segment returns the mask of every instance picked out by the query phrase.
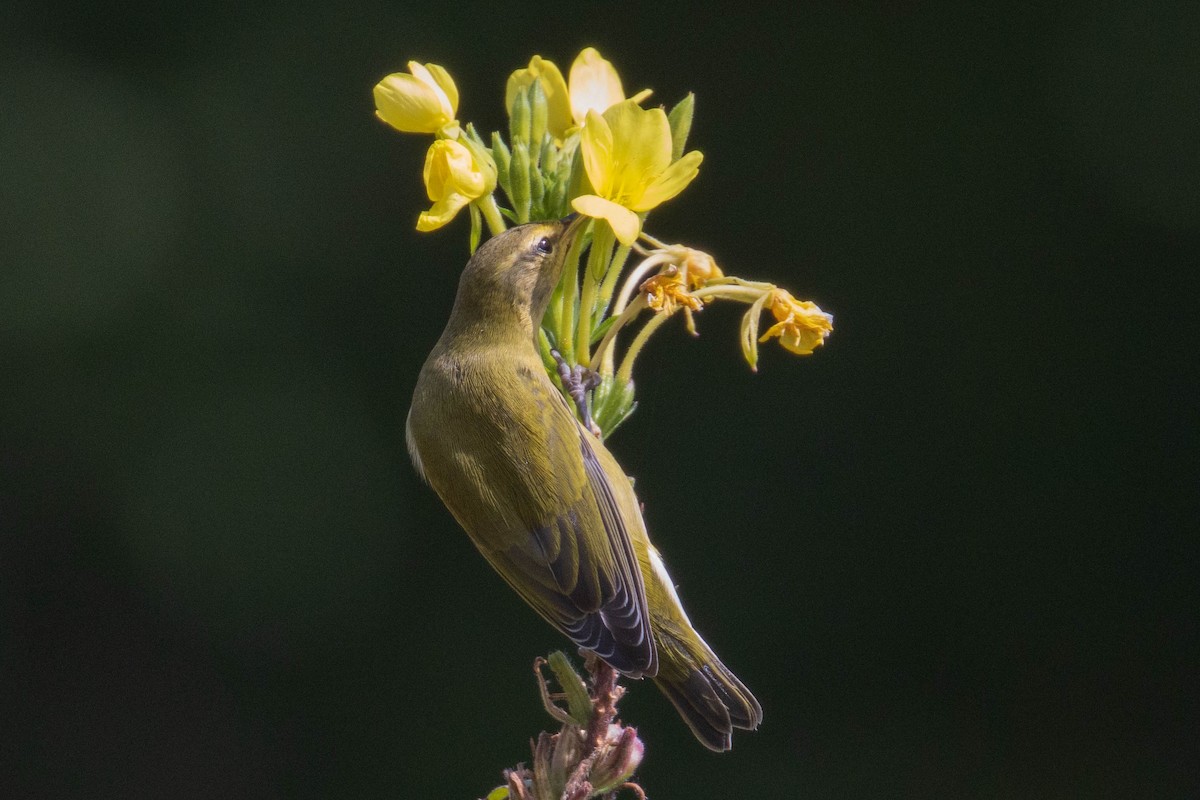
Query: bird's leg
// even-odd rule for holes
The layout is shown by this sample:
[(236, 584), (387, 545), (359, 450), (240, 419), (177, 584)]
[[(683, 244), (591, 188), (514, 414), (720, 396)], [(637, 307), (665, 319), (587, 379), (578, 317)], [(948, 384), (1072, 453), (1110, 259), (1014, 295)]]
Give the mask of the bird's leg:
[(593, 435), (600, 437), (603, 433), (591, 417), (587, 392), (599, 386), (601, 381), (599, 373), (583, 365), (570, 366), (557, 350), (552, 349), (551, 354), (557, 365), (558, 373), (563, 386), (574, 401), (583, 424)]

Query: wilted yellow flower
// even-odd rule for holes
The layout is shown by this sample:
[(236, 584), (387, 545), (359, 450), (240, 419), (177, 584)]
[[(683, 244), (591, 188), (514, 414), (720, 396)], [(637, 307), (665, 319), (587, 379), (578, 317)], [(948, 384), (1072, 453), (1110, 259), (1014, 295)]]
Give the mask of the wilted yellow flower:
[[(573, 63), (569, 75), (570, 111), (575, 124), (581, 126), (585, 123), (588, 111), (602, 112), (626, 99), (620, 77), (611, 63), (602, 57), (594, 47), (588, 47), (581, 51)], [(650, 90), (643, 90), (632, 98), (636, 103), (650, 96)]]
[(573, 208), (583, 215), (608, 220), (622, 245), (631, 245), (637, 238), (641, 229), (641, 221), (636, 212), (645, 212), (672, 198), (684, 189), (696, 176), (703, 157), (699, 151), (691, 151), (672, 164), (671, 159), (672, 138), (666, 114), (660, 109), (643, 109), (631, 98), (613, 106), (601, 115), (589, 110), (581, 137), (580, 144), (585, 170), (594, 193), (581, 195), (572, 201)]
[(669, 314), (681, 307), (696, 311), (703, 309), (703, 303), (688, 292), (682, 275), (676, 267), (672, 266), (641, 284), (640, 290), (645, 294), (647, 305), (655, 311)]
[(496, 167), (487, 154), (481, 151), (475, 152), (457, 141), (449, 139), (436, 139), (428, 150), (423, 171), (423, 176), (428, 196), (434, 204), (429, 211), (420, 214), (417, 225), (418, 231), (430, 231), (446, 225), (462, 208), (475, 199), (491, 193), (495, 186), (496, 178)]
[(400, 131), (419, 133), (443, 133), (451, 138), (458, 137), (458, 127), (456, 116), (459, 99), (457, 89), (448, 72), (438, 65), (431, 63), (423, 65), (411, 60), (408, 65), (411, 74), (395, 73), (388, 75), (375, 86), (373, 91), (377, 117)]
[(568, 130), (572, 127), (571, 106), (567, 85), (558, 67), (553, 62), (536, 55), (531, 58), (528, 67), (514, 71), (510, 76), (506, 85), (505, 104), (507, 111), (511, 115), (517, 92), (528, 87), (536, 81), (540, 83), (547, 105), (547, 128), (553, 137), (560, 140), (566, 136)]
[(804, 355), (811, 354), (816, 347), (822, 345), (826, 337), (832, 330), (832, 315), (822, 311), (816, 304), (810, 301), (798, 301), (784, 289), (774, 288), (766, 301), (777, 322), (758, 339), (759, 343), (778, 336), (782, 346), (794, 353)]
[(705, 285), (708, 281), (723, 277), (724, 274), (715, 261), (708, 253), (691, 248), (683, 248), (685, 251), (683, 263), (687, 278), (688, 287), (693, 290), (697, 289)]

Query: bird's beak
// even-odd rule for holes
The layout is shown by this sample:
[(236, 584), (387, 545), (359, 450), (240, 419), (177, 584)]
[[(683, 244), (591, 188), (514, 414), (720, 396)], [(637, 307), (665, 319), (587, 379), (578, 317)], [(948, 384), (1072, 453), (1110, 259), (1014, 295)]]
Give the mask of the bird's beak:
[(563, 240), (569, 244), (584, 228), (591, 218), (581, 215), (575, 211), (560, 219), (560, 224), (564, 224)]

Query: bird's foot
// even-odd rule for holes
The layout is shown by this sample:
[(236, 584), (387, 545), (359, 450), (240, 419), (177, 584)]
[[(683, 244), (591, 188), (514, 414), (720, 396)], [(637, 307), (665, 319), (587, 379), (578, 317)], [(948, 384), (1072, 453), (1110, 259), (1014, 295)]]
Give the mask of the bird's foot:
[(557, 365), (558, 373), (563, 386), (574, 401), (583, 424), (595, 437), (600, 437), (603, 433), (591, 416), (587, 393), (601, 384), (601, 378), (599, 373), (583, 365), (570, 366), (557, 350), (552, 349), (551, 354)]

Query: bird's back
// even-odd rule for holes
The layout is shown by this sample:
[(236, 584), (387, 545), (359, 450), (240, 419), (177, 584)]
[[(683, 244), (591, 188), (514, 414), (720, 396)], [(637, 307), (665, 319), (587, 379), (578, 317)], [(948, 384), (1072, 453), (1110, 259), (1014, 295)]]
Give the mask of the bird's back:
[(576, 642), (629, 675), (655, 674), (657, 664), (641, 572), (623, 512), (587, 439), (591, 436), (579, 425), (566, 400), (548, 378), (531, 344), (521, 347), (470, 348), (466, 353), (440, 344), (430, 356), (419, 377), (408, 421), (408, 442), (415, 462), (490, 564), (540, 614)]

